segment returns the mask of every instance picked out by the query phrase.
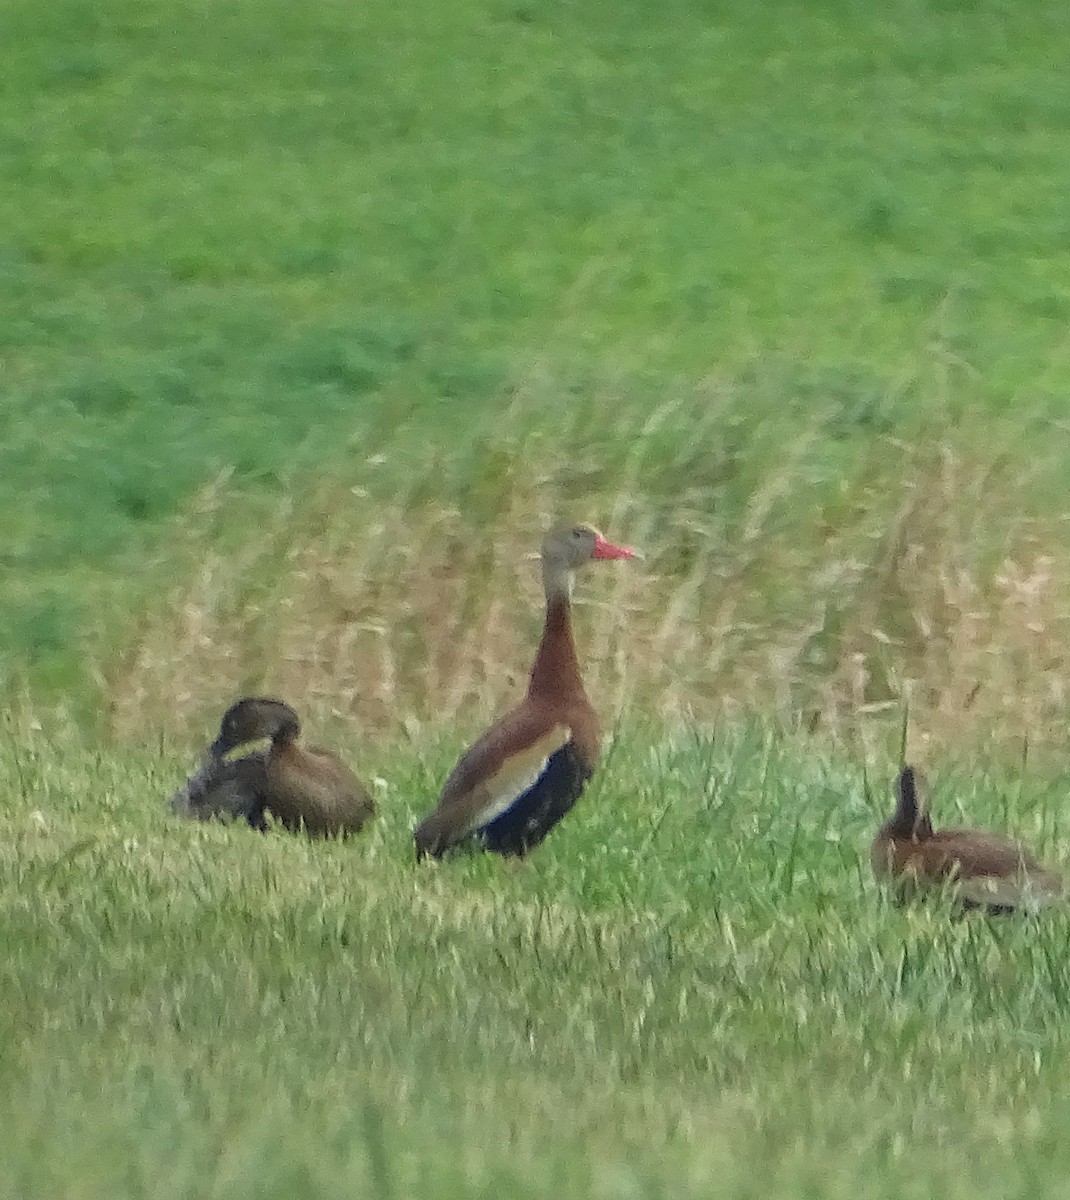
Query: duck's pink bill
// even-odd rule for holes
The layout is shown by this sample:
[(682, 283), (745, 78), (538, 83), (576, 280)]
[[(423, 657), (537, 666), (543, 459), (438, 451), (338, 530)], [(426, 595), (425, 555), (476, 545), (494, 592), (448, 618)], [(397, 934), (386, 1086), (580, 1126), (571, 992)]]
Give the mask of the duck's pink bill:
[(637, 556), (635, 550), (629, 547), (617, 545), (610, 542), (599, 533), (596, 537), (592, 558), (597, 559), (618, 559), (633, 558)]

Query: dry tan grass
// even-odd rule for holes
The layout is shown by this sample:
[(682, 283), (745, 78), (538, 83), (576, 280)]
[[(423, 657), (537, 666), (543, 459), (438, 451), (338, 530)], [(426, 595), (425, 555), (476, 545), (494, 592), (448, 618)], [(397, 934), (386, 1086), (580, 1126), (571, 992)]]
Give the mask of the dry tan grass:
[(553, 440), (509, 436), (475, 449), (463, 476), (439, 477), (430, 458), (391, 496), (371, 495), (359, 479), (325, 479), (307, 495), (289, 497), (224, 550), (215, 534), (237, 503), (226, 479), (205, 490), (179, 523), (166, 553), (169, 584), (148, 606), (124, 651), (100, 664), (115, 729), (122, 737), (155, 726), (203, 737), (227, 701), (247, 690), (279, 693), (320, 720), (334, 716), (374, 730), (413, 732), (425, 723), (474, 723), (520, 695), (542, 621), (538, 567), (530, 558), (551, 518), (583, 515), (647, 551), (646, 561), (592, 569), (579, 581), (576, 620), (588, 687), (608, 722), (627, 712), (661, 722), (757, 712), (844, 737), (888, 726), (909, 699), (913, 736), (925, 745), (986, 738), (1044, 740), (1061, 737), (1068, 688), (1067, 639), (1070, 604), (1065, 515), (1027, 511), (1023, 481), (1001, 464), (998, 447), (904, 444), (880, 435), (834, 477), (814, 466), (824, 427), (734, 460), (724, 455), (724, 408), (713, 385), (686, 413), (688, 431), (675, 460), (665, 461), (665, 430), (681, 418), (681, 403), (671, 401), (641, 425), (577, 449), (582, 413)]

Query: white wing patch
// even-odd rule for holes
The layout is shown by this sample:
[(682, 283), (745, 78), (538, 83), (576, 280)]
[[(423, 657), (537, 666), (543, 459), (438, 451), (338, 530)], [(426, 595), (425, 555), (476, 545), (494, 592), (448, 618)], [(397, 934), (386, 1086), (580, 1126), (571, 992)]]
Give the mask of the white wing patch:
[(568, 726), (557, 724), (530, 746), (509, 756), (496, 774), (485, 780), (476, 790), (478, 800), (470, 819), (460, 836), (466, 836), (502, 814), (529, 788), (537, 781), (544, 771), (551, 755), (567, 744), (571, 737), (571, 730)]

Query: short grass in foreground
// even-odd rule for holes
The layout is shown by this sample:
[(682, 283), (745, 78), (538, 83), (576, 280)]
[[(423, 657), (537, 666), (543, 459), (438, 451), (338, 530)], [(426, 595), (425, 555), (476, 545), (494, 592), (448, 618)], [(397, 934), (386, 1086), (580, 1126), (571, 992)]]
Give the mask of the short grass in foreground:
[[(410, 1197), (793, 1197), (1061, 1195), (1070, 1169), (1065, 1127), (1070, 924), (1062, 913), (1043, 920), (951, 920), (937, 907), (898, 912), (875, 894), (864, 862), (869, 838), (889, 799), (885, 779), (867, 800), (859, 764), (755, 727), (652, 738), (626, 730), (576, 813), (525, 865), (471, 856), (417, 869), (409, 840), (413, 818), (429, 804), (456, 745), (349, 752), (368, 774), (388, 779), (377, 826), (352, 844), (315, 844), (291, 836), (175, 822), (160, 804), (186, 765), (169, 752), (120, 758), (19, 733), (0, 745), (3, 976), (0, 980), (0, 1176), (19, 1197)], [(936, 778), (939, 816), (1014, 828), (1055, 859), (1065, 847), (1061, 787), (1032, 773), (1019, 780), (962, 771)]]

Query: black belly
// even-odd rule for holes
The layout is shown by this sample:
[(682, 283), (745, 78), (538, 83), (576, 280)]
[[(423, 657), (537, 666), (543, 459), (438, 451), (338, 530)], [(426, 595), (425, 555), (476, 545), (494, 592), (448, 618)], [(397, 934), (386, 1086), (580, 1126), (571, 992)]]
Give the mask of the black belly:
[(550, 831), (575, 805), (593, 771), (570, 741), (549, 758), (541, 775), (511, 806), (478, 832), (486, 849), (505, 856), (522, 856), (544, 839)]

